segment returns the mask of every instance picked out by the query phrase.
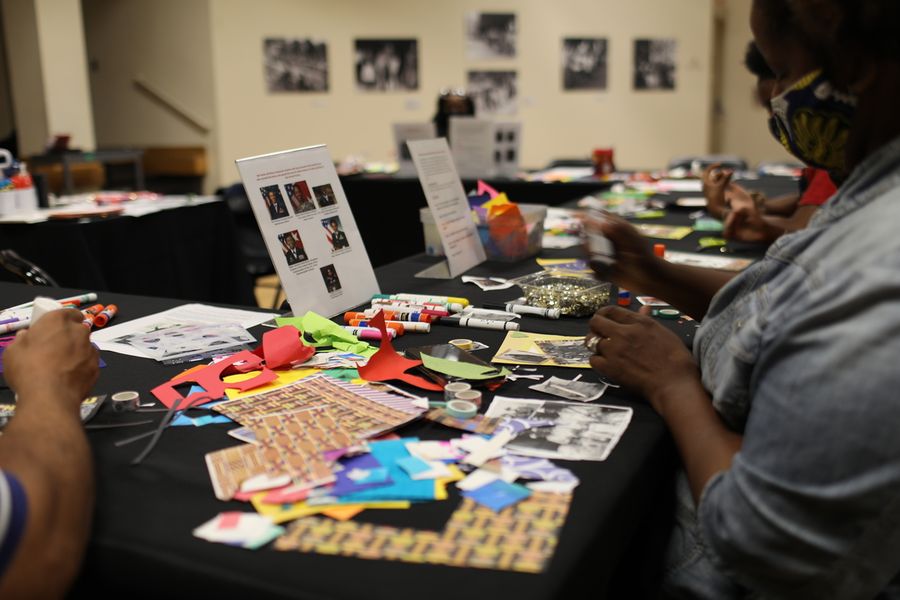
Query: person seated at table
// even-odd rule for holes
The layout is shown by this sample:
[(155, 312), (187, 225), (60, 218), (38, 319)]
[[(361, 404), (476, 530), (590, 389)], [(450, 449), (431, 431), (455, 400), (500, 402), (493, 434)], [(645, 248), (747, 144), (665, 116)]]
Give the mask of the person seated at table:
[[(770, 243), (785, 233), (804, 228), (818, 208), (835, 193), (836, 187), (825, 170), (807, 167), (802, 171), (799, 193), (769, 199), (759, 192), (749, 191), (731, 181), (734, 171), (722, 169), (720, 164), (709, 165), (702, 175), (703, 192), (707, 202), (707, 211), (711, 216), (725, 221), (723, 234), (725, 238), (748, 242), (763, 242)], [(775, 77), (755, 43), (751, 41), (746, 52), (744, 63), (748, 70), (757, 77), (756, 86), (757, 101), (766, 108), (770, 120), (770, 129), (772, 116), (770, 104), (771, 91), (776, 82)], [(778, 140), (777, 132), (773, 132)]]
[(45, 315), (27, 331), (22, 331), (3, 354), (4, 377), (10, 388), (17, 393), (16, 412), (0, 436), (0, 598), (62, 597), (78, 572), (90, 529), (94, 485), (90, 451), (80, 418), (80, 403), (88, 394), (98, 376), (98, 352), (89, 344), (89, 332), (82, 324), (83, 316), (76, 310), (58, 310)]
[(897, 597), (900, 569), (900, 408), (900, 368), (900, 235), (900, 113), (895, 109), (900, 90), (900, 4), (894, 0), (753, 0), (751, 22), (756, 42), (777, 77), (771, 101), (778, 131), (785, 145), (802, 161), (826, 169), (842, 184), (836, 196), (821, 208), (807, 228), (778, 238), (764, 258), (729, 281), (728, 275), (670, 264), (655, 257), (633, 227), (616, 218), (586, 224), (611, 239), (617, 252), (610, 278), (630, 290), (666, 299), (701, 322), (691, 355), (679, 337), (650, 317), (613, 306), (602, 309), (592, 318), (586, 344), (593, 352), (591, 367), (643, 395), (668, 425), (682, 460), (675, 524), (669, 544), (663, 590), (667, 597), (724, 599), (754, 597), (803, 599)]

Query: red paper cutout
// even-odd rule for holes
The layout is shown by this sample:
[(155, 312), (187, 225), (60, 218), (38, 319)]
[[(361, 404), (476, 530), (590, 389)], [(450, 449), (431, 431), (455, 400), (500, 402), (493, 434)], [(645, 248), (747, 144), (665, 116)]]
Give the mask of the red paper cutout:
[[(153, 389), (152, 394), (168, 408), (179, 401), (178, 409), (183, 410), (195, 405), (219, 399), (225, 395), (225, 389), (237, 389), (243, 392), (274, 381), (277, 377), (276, 373), (262, 366), (262, 359), (247, 349), (221, 361), (198, 370), (193, 370), (183, 373)], [(248, 380), (230, 383), (222, 381), (223, 375), (248, 372), (261, 369), (260, 375)], [(179, 385), (192, 382), (200, 386), (206, 391), (190, 394), (186, 399), (174, 388)]]
[(420, 388), (433, 391), (441, 391), (443, 388), (437, 384), (422, 377), (406, 373), (408, 369), (421, 365), (421, 361), (409, 359), (399, 355), (393, 347), (392, 343), (386, 331), (385, 321), (383, 311), (379, 311), (375, 316), (369, 320), (369, 326), (378, 328), (381, 332), (382, 336), (379, 350), (370, 358), (365, 366), (358, 368), (359, 376), (368, 381), (375, 381), (400, 380)]
[(253, 353), (265, 360), (266, 367), (270, 369), (277, 369), (281, 367), (288, 367), (295, 362), (305, 362), (315, 353), (315, 349), (302, 343), (300, 339), (301, 332), (291, 324), (264, 333), (262, 337), (262, 345)]

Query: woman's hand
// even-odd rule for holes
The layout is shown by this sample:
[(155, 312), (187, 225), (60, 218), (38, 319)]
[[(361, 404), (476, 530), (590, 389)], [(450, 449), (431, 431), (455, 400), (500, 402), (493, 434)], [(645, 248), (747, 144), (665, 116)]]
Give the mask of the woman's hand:
[(725, 194), (730, 185), (734, 171), (729, 169), (722, 170), (720, 163), (715, 163), (706, 168), (701, 177), (703, 194), (707, 202), (707, 211), (711, 216), (721, 219), (727, 207)]
[(658, 282), (661, 270), (666, 262), (654, 256), (649, 243), (633, 226), (623, 219), (610, 214), (604, 214), (601, 219), (591, 216), (585, 217), (584, 224), (585, 231), (589, 234), (593, 232), (601, 234), (609, 240), (614, 247), (614, 261), (607, 272), (596, 272), (600, 278), (610, 280), (628, 291), (654, 295), (653, 285)]
[(658, 323), (644, 312), (640, 314), (618, 307), (610, 306), (599, 309), (589, 323), (591, 331), (585, 339), (585, 345), (595, 353), (590, 359), (591, 366), (596, 370), (644, 396), (658, 413), (664, 414), (666, 399), (678, 396), (666, 392), (673, 389), (683, 389), (685, 385), (699, 382), (700, 377), (699, 370), (684, 342), (675, 334)]

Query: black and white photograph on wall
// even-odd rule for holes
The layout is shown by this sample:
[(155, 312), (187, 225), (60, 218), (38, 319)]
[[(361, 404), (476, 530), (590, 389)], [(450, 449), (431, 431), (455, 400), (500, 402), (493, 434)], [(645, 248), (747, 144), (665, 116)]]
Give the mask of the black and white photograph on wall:
[(268, 92), (328, 92), (328, 77), (327, 46), (325, 42), (319, 42), (311, 39), (291, 38), (269, 38), (264, 40), (264, 58)]
[(563, 43), (563, 90), (605, 90), (607, 86), (607, 60), (608, 40), (604, 38), (564, 38)]
[(419, 86), (418, 63), (418, 43), (416, 39), (392, 39), (388, 40), (356, 39), (355, 44), (356, 89), (363, 91), (406, 91), (417, 90)]
[(639, 90), (674, 90), (676, 86), (676, 58), (677, 42), (673, 39), (639, 39), (635, 41), (634, 54), (634, 89)]
[(465, 23), (467, 58), (478, 60), (516, 58), (516, 16), (512, 13), (467, 13)]
[(517, 98), (518, 92), (516, 71), (468, 71), (467, 76), (467, 89), (475, 104), (477, 116), (496, 115), (508, 115), (517, 113)]

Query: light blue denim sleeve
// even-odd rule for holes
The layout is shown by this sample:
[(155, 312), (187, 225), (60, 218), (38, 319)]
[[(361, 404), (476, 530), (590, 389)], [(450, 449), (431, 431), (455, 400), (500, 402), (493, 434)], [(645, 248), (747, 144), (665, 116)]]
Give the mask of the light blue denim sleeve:
[(810, 276), (827, 276), (827, 280), (808, 289), (806, 298), (774, 304), (770, 326), (762, 336), (750, 389), (753, 402), (744, 433), (744, 442), (730, 469), (709, 481), (698, 508), (698, 522), (708, 558), (720, 569), (765, 598), (874, 598), (900, 570), (900, 266), (896, 255), (875, 257), (864, 253), (860, 266), (844, 253), (844, 269), (837, 262)]

